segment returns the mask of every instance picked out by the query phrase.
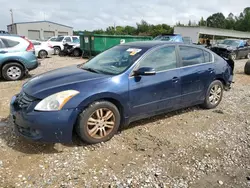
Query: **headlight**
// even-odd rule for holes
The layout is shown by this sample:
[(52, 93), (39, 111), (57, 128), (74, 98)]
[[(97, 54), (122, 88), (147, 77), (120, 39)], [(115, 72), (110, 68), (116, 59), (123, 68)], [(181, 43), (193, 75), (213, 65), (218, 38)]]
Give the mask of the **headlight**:
[(64, 105), (73, 97), (78, 94), (79, 94), (79, 92), (74, 90), (67, 90), (65, 91), (61, 91), (63, 92), (56, 93), (47, 97), (40, 102), (36, 105), (35, 110), (40, 111), (56, 111), (61, 110)]

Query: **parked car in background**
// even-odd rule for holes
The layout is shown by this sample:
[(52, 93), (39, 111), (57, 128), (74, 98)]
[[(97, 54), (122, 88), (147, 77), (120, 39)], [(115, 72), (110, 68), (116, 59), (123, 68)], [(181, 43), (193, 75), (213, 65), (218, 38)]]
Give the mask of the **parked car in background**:
[(79, 40), (79, 36), (60, 36), (55, 39), (53, 39), (53, 42), (51, 39), (50, 44), (52, 45), (54, 49), (54, 53), (57, 55), (59, 55), (60, 51), (64, 49), (64, 46), (62, 46), (66, 43), (71, 43), (75, 41)]
[(226, 57), (230, 58), (233, 60), (235, 60), (241, 58), (245, 58), (250, 59), (250, 47), (247, 41), (238, 39), (226, 39), (210, 48), (211, 50), (220, 55)]
[(30, 41), (25, 38), (18, 36), (6, 34), (0, 34), (0, 77), (2, 77), (6, 80), (8, 80), (12, 81), (22, 79), (25, 74), (25, 73), (38, 67), (38, 61), (35, 55), (34, 46)]
[(21, 135), (29, 139), (47, 142), (71, 142), (73, 130), (75, 130), (82, 140), (91, 144), (108, 141), (116, 133), (118, 129), (129, 124), (130, 122), (165, 112), (171, 111), (190, 106), (199, 104), (208, 109), (214, 108), (219, 105), (222, 99), (224, 89), (229, 89), (233, 78), (233, 68), (222, 58), (209, 50), (205, 48), (193, 45), (187, 45), (183, 43), (155, 41), (147, 41), (143, 42), (138, 42), (126, 43), (113, 47), (89, 60), (87, 63), (63, 68), (45, 73), (35, 77), (24, 84), (20, 93), (12, 98), (11, 103), (11, 117), (14, 122), (16, 131)]
[(35, 49), (35, 53), (36, 57), (38, 57), (42, 59), (49, 57), (51, 57), (54, 53), (54, 49), (52, 45), (48, 42), (43, 42), (31, 40), (31, 41), (33, 44)]
[(80, 47), (80, 43), (65, 43), (64, 45), (64, 49), (60, 51), (62, 52), (59, 53), (60, 56), (69, 56), (80, 57), (82, 55), (82, 51)]
[(184, 42), (182, 36), (179, 34), (162, 34), (164, 35), (160, 35), (154, 38), (153, 40), (159, 41), (163, 41), (176, 42)]

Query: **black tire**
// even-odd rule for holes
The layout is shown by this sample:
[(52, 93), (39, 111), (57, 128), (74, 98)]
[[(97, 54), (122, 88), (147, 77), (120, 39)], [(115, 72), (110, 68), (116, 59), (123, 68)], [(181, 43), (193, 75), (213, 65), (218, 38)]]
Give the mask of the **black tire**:
[[(218, 80), (216, 80), (212, 82), (209, 87), (206, 93), (205, 100), (203, 104), (202, 105), (203, 108), (208, 109), (212, 109), (216, 107), (220, 104), (221, 101), (223, 96), (223, 92), (224, 88), (222, 82)], [(220, 90), (221, 92), (216, 95), (217, 96), (219, 97), (218, 100), (217, 97), (213, 97), (214, 95), (211, 94), (213, 89), (214, 91), (216, 87), (220, 88)], [(211, 98), (213, 100), (215, 101), (214, 102), (210, 101)], [(214, 99), (216, 98), (217, 100), (215, 100)], [(217, 92), (216, 90), (215, 92)]]
[(73, 54), (74, 57), (78, 57), (81, 56), (81, 52), (80, 49), (74, 49)]
[[(101, 142), (105, 142), (111, 139), (117, 132), (119, 128), (121, 120), (120, 113), (116, 106), (112, 103), (107, 101), (97, 101), (92, 104), (87, 108), (79, 115), (78, 120), (76, 126), (76, 131), (79, 137), (85, 142), (89, 144), (96, 144)], [(100, 135), (102, 131), (99, 129), (103, 129), (102, 128), (98, 126), (103, 126), (105, 125), (101, 125), (95, 122), (94, 125), (89, 125), (87, 124), (90, 118), (94, 116), (95, 116), (97, 110), (101, 110), (99, 109), (107, 110), (112, 112), (112, 117), (110, 118), (114, 118), (113, 128), (111, 129), (108, 128), (108, 134), (105, 136), (101, 137)], [(92, 130), (96, 128), (94, 127), (99, 127), (95, 129), (98, 130), (93, 137), (90, 135), (89, 131), (89, 126), (92, 126)], [(104, 122), (105, 120), (105, 116), (107, 112), (102, 114), (103, 120)], [(94, 136), (98, 136), (98, 132), (100, 137), (101, 138), (94, 138)]]
[(44, 50), (40, 50), (42, 51), (39, 51), (38, 56), (39, 58), (43, 59), (47, 58), (48, 53)]
[(55, 55), (59, 55), (61, 51), (61, 48), (59, 47), (54, 47), (54, 53)]
[(246, 59), (250, 59), (250, 52), (246, 55)]
[[(14, 63), (8, 63), (3, 66), (2, 71), (2, 75), (4, 79), (8, 81), (12, 81), (19, 80), (23, 78), (25, 74), (25, 70), (23, 66), (21, 64), (13, 62)], [(11, 68), (15, 70), (16, 74), (14, 73), (12, 74), (13, 76), (11, 76), (10, 70), (11, 72)], [(15, 74), (17, 76), (14, 76)]]
[(245, 74), (250, 75), (250, 60), (246, 62), (248, 63), (245, 64), (244, 70)]
[(232, 52), (229, 57), (230, 59), (235, 60), (238, 58), (236, 53), (234, 52)]

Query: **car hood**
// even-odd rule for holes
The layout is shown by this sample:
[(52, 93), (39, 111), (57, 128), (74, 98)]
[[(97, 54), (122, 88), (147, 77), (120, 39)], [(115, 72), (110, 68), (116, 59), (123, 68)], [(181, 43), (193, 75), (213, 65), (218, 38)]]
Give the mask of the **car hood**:
[(218, 44), (213, 47), (217, 48), (224, 49), (231, 51), (231, 50), (235, 50), (236, 48), (236, 47), (222, 44)]
[(59, 92), (64, 90), (73, 89), (79, 90), (82, 88), (82, 84), (85, 83), (89, 83), (89, 87), (90, 86), (99, 82), (104, 81), (105, 81), (105, 77), (106, 78), (112, 77), (110, 75), (106, 75), (94, 73), (78, 68), (78, 66), (69, 66), (71, 67), (66, 67), (54, 70), (37, 76), (33, 78), (26, 82), (23, 86), (23, 91), (27, 94), (33, 97), (40, 99), (42, 99), (54, 93)]

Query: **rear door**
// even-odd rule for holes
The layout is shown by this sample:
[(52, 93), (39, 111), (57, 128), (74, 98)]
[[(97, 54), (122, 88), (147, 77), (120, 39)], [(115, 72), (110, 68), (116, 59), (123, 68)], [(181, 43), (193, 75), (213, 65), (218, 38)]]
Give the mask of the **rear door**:
[(131, 110), (131, 116), (138, 116), (155, 113), (161, 110), (177, 108), (179, 104), (181, 91), (180, 86), (180, 82), (178, 64), (175, 45), (167, 46), (156, 49), (150, 53), (143, 59), (139, 63), (139, 67), (151, 67), (156, 70), (156, 74), (151, 76), (141, 76), (137, 77), (133, 76), (129, 78), (129, 95)]
[(199, 103), (204, 100), (205, 94), (210, 83), (214, 80), (215, 76), (215, 69), (211, 53), (205, 50), (191, 46), (179, 45), (179, 52), (181, 60), (180, 76), (181, 78), (181, 106), (188, 106)]

